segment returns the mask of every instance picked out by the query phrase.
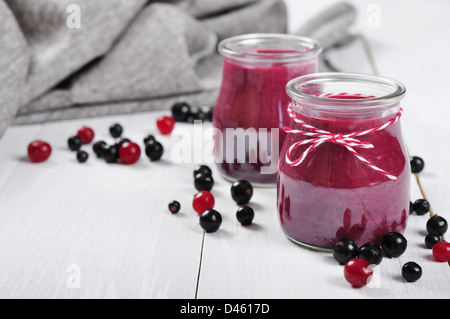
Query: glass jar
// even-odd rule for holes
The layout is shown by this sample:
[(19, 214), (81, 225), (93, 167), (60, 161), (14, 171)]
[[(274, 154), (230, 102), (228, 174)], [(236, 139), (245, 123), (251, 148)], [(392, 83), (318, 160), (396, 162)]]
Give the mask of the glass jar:
[(216, 143), (215, 148), (216, 162), (221, 173), (227, 180), (232, 181), (243, 179), (252, 182), (254, 186), (275, 185), (279, 159), (279, 152), (286, 133), (279, 131), (290, 122), (285, 107), (291, 101), (285, 90), (286, 83), (299, 76), (317, 72), (318, 66), (318, 56), (322, 50), (318, 43), (308, 38), (283, 34), (249, 34), (226, 39), (219, 44), (219, 51), (224, 56), (223, 79), (220, 94), (215, 107), (213, 123), (216, 130)]
[(410, 165), (402, 134), (400, 120), (402, 112), (400, 101), (405, 97), (406, 89), (401, 83), (387, 78), (360, 74), (338, 73), (320, 73), (293, 79), (287, 86), (287, 91), (292, 100), (289, 107), (291, 120), (289, 127), (284, 128), (288, 135), (282, 148), (278, 178), (278, 210), (282, 229), (289, 239), (309, 247), (330, 249), (339, 239), (353, 239), (359, 246), (368, 243), (380, 244), (382, 237), (389, 232), (404, 232), (409, 214), (410, 192)]

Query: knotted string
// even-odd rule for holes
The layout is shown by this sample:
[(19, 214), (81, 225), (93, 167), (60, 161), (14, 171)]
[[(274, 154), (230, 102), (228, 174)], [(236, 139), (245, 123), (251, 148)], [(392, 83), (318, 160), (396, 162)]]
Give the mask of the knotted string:
[[(310, 137), (312, 138), (298, 142), (292, 145), (286, 153), (286, 162), (293, 167), (298, 166), (303, 163), (303, 162), (312, 151), (324, 143), (328, 142), (343, 146), (359, 160), (374, 170), (384, 175), (391, 180), (396, 181), (397, 177), (386, 171), (376, 166), (361, 156), (354, 148), (369, 149), (374, 148), (374, 145), (370, 143), (361, 141), (356, 138), (386, 129), (388, 127), (393, 125), (399, 121), (403, 113), (403, 109), (401, 109), (394, 119), (380, 126), (368, 130), (346, 134), (337, 134), (322, 130), (308, 124), (297, 118), (291, 104), (288, 105), (288, 113), (291, 119), (304, 128), (310, 130), (310, 131), (295, 130), (288, 127), (284, 127), (284, 131), (289, 134), (297, 134)], [(311, 144), (308, 149), (305, 150), (299, 158), (293, 161), (291, 159), (292, 152), (298, 147)]]

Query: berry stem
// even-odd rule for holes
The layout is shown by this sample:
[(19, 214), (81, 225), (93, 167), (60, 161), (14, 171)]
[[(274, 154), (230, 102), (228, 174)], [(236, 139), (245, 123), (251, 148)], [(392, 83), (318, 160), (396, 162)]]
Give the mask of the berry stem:
[[(424, 199), (428, 201), (428, 199), (426, 195), (420, 179), (419, 173), (414, 173), (416, 180), (423, 198)], [(435, 215), (433, 212), (431, 206), (430, 209), (430, 217), (436, 216)], [(445, 240), (444, 236), (441, 236), (441, 240), (443, 241)], [(408, 155), (410, 158), (410, 153), (408, 149), (407, 150)], [(448, 265), (450, 266), (450, 261), (448, 261)]]

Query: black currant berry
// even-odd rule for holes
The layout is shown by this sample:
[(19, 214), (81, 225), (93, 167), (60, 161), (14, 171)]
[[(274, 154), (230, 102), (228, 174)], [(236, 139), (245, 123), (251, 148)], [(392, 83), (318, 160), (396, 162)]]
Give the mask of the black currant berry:
[(81, 138), (77, 136), (73, 136), (68, 139), (68, 146), (71, 151), (78, 151), (82, 147), (83, 143)]
[(119, 159), (119, 152), (117, 148), (113, 145), (111, 146), (107, 146), (103, 151), (103, 159), (108, 163), (117, 163)]
[(208, 233), (216, 232), (220, 227), (222, 223), (222, 217), (220, 213), (215, 210), (206, 210), (200, 217), (200, 226)]
[(188, 104), (184, 102), (180, 102), (175, 104), (172, 106), (172, 115), (173, 119), (177, 122), (187, 122), (187, 120), (191, 112), (191, 106)]
[(448, 230), (448, 225), (447, 221), (443, 217), (436, 215), (435, 215), (429, 219), (426, 226), (427, 230), (430, 235), (443, 236)]
[(431, 208), (431, 206), (429, 202), (427, 200), (423, 199), (418, 199), (420, 200), (415, 201), (414, 205), (413, 203), (413, 208), (417, 215), (422, 216), (430, 212)]
[(419, 280), (422, 276), (422, 269), (417, 263), (413, 262), (409, 262), (403, 266), (402, 271), (402, 275), (404, 279), (408, 282), (415, 282)]
[(181, 206), (179, 202), (178, 201), (175, 201), (171, 202), (168, 206), (169, 209), (172, 214), (178, 214), (181, 208)]
[(195, 176), (195, 180), (194, 182), (195, 188), (199, 191), (211, 191), (214, 185), (214, 180), (211, 175), (207, 175), (200, 173)]
[(440, 236), (430, 234), (426, 236), (425, 240), (425, 244), (429, 249), (433, 249), (435, 245), (441, 241), (441, 240)]
[(130, 139), (126, 138), (121, 138), (119, 142), (118, 140), (117, 144), (116, 142), (114, 146), (119, 150), (120, 150), (121, 146), (126, 143), (133, 142)]
[(164, 149), (161, 143), (157, 142), (153, 142), (155, 143), (147, 144), (146, 147), (146, 154), (149, 159), (153, 162), (154, 161), (158, 161), (161, 159), (164, 152)]
[(358, 257), (358, 247), (356, 243), (352, 240), (347, 239), (343, 239), (336, 242), (333, 248), (333, 256), (341, 265), (345, 265), (350, 260)]
[(144, 141), (144, 145), (152, 144), (156, 142), (157, 142), (155, 137), (152, 135), (147, 135), (149, 136), (145, 137), (143, 141)]
[(381, 248), (377, 245), (372, 243), (368, 243), (359, 248), (359, 258), (366, 260), (369, 264), (373, 265), (377, 265), (381, 264), (383, 257), (383, 253)]
[(411, 169), (412, 173), (419, 173), (423, 171), (425, 166), (425, 164), (422, 158), (415, 156), (410, 159)]
[(205, 165), (201, 165), (201, 166), (196, 167), (194, 171), (194, 177), (198, 175), (199, 174), (207, 175), (212, 176), (212, 171), (209, 167)]
[(79, 163), (83, 163), (87, 162), (87, 161), (89, 157), (88, 153), (84, 151), (79, 150), (77, 153), (77, 159)]
[(107, 146), (106, 142), (102, 141), (97, 141), (93, 146), (93, 150), (96, 155), (98, 158), (102, 158), (103, 156), (104, 149), (108, 147)]
[(112, 125), (109, 130), (110, 133), (113, 138), (118, 138), (122, 136), (123, 132), (123, 127), (119, 124), (115, 123), (117, 124)]
[(253, 188), (251, 183), (247, 181), (241, 180), (234, 183), (233, 184), (231, 188), (231, 195), (234, 201), (239, 205), (245, 205), (249, 203), (253, 195)]
[(248, 206), (244, 206), (239, 208), (236, 214), (236, 217), (239, 222), (243, 226), (247, 226), (251, 225), (255, 216), (254, 210), (250, 207)]
[(401, 257), (399, 256), (403, 255), (407, 248), (407, 241), (405, 237), (401, 234), (396, 232), (391, 232), (384, 236), (382, 240), (382, 248), (387, 257), (394, 258)]

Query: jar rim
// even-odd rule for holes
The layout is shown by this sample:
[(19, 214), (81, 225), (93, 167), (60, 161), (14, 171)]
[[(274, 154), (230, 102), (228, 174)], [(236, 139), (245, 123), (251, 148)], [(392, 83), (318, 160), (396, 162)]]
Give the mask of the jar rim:
[[(406, 88), (400, 81), (385, 77), (360, 73), (341, 73), (326, 72), (311, 74), (296, 78), (290, 81), (286, 87), (287, 93), (290, 97), (298, 102), (305, 102), (317, 106), (321, 108), (330, 110), (337, 109), (342, 110), (343, 104), (348, 105), (349, 110), (355, 111), (373, 109), (388, 105), (394, 105), (404, 98), (406, 92)], [(340, 97), (329, 97), (332, 94), (316, 95), (306, 93), (300, 89), (313, 85), (318, 85), (333, 82), (345, 82), (356, 85), (378, 86), (381, 88), (389, 88), (390, 92), (379, 96), (373, 96), (365, 97), (360, 99)], [(345, 93), (343, 92), (333, 92), (336, 93)]]
[[(311, 38), (294, 35), (277, 33), (255, 33), (251, 34), (247, 34), (231, 37), (221, 41), (218, 47), (220, 53), (225, 57), (247, 62), (258, 61), (285, 62), (310, 59), (318, 56), (322, 52), (323, 48), (319, 42)], [(250, 51), (251, 48), (256, 49), (284, 49), (289, 51), (270, 52)]]

